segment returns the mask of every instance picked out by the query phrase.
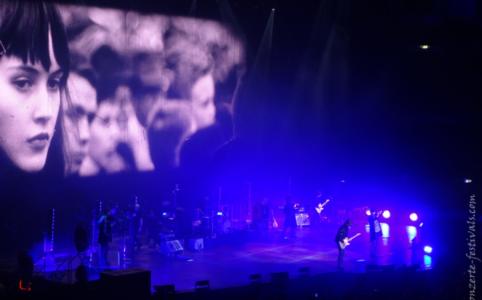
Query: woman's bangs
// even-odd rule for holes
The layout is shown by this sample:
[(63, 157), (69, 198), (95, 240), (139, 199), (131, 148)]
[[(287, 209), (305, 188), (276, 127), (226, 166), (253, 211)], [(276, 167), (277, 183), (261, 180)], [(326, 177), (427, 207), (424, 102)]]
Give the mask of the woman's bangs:
[(49, 51), (49, 38), (51, 38), (53, 47), (53, 53), (56, 60), (60, 67), (67, 72), (69, 68), (69, 53), (67, 41), (60, 16), (56, 10), (51, 4), (31, 3), (25, 5), (17, 11), (9, 27), (3, 33), (7, 38), (5, 43), (8, 56), (17, 56), (25, 63), (35, 64), (40, 62), (45, 70), (49, 71), (52, 63)]

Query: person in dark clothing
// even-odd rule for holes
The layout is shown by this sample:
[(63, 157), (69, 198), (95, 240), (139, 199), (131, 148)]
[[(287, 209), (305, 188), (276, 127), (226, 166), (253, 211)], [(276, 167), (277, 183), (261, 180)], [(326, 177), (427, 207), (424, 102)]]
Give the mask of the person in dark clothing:
[(264, 197), (261, 201), (254, 206), (253, 218), (255, 228), (260, 232), (267, 232), (269, 229), (271, 224), (274, 219), (272, 209), (269, 203), (269, 202), (268, 198)]
[[(287, 197), (285, 206), (284, 207), (284, 217), (285, 215), (284, 226), (283, 231), (284, 239), (293, 238), (295, 237), (296, 229), (297, 225), (296, 220), (296, 211), (290, 197)], [(289, 237), (288, 236), (288, 231), (289, 233)]]
[(345, 239), (348, 237), (348, 233), (351, 225), (351, 222), (348, 218), (338, 230), (336, 235), (335, 240), (338, 250), (338, 254), (337, 267), (338, 271), (343, 271), (343, 261), (345, 249), (344, 244)]
[(134, 207), (130, 217), (131, 218), (130, 223), (130, 229), (129, 227), (131, 241), (134, 252), (138, 250), (140, 250), (141, 244), (141, 242), (139, 238), (139, 234), (140, 234), (143, 228), (143, 218), (138, 198), (136, 195), (135, 200)]
[(109, 211), (103, 212), (98, 221), (99, 228), (98, 241), (101, 250), (100, 257), (100, 266), (108, 266), (107, 256), (109, 249), (109, 245), (112, 241), (112, 224), (116, 213), (116, 209), (114, 208)]
[(382, 212), (378, 211), (378, 212), (374, 209), (370, 209), (370, 214), (368, 217), (369, 228), (370, 236), (370, 256), (371, 260), (376, 260), (377, 252), (377, 243), (378, 239), (382, 234), (381, 226), (378, 218)]
[(160, 221), (158, 215), (156, 215), (156, 211), (154, 209), (150, 209), (146, 217), (147, 240), (150, 248), (154, 248), (159, 245), (159, 235), (161, 230)]

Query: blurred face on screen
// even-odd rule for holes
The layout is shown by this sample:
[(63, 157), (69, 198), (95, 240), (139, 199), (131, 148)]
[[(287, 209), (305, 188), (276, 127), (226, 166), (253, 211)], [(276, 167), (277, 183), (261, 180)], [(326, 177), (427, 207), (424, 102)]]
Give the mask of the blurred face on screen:
[(209, 126), (213, 124), (215, 120), (215, 108), (214, 101), (215, 89), (214, 80), (211, 74), (208, 74), (201, 77), (196, 81), (192, 87), (191, 92), (191, 98), (193, 109), (193, 116), (196, 123), (197, 129), (201, 129)]
[(95, 88), (83, 77), (75, 73), (71, 73), (68, 80), (68, 86), (70, 97), (70, 104), (64, 99), (62, 108), (63, 114), (62, 114), (65, 131), (64, 139), (66, 154), (67, 172), (71, 174), (78, 173), (81, 165), (88, 152), (88, 146), (90, 138), (90, 125), (95, 115), (97, 106), (96, 97), (97, 97)]
[(60, 91), (64, 76), (54, 56), (51, 38), (49, 34), (49, 53), (51, 64), (48, 71), (38, 62), (33, 64), (28, 61), (24, 63), (19, 57), (6, 55), (0, 56), (0, 149), (13, 164), (20, 169), (27, 172), (33, 172), (41, 170), (44, 166), (56, 123), (60, 105)]
[(99, 106), (95, 117), (91, 126), (89, 149), (89, 155), (95, 162), (101, 168), (108, 172), (117, 172), (123, 168), (122, 161), (116, 151), (117, 146), (120, 140), (120, 132), (119, 122), (120, 108), (119, 104), (113, 101), (103, 101)]
[(154, 164), (156, 168), (175, 167), (179, 165), (179, 151), (183, 141), (193, 132), (195, 126), (193, 120), (191, 112), (191, 106), (189, 101), (177, 99), (175, 100), (172, 99), (168, 100), (163, 99), (157, 101), (150, 111), (148, 118), (148, 130), (150, 151)]

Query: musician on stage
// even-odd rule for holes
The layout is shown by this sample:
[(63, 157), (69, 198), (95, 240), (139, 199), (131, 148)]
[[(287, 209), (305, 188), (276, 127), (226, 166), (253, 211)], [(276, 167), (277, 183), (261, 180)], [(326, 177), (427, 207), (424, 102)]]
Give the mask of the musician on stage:
[(139, 237), (140, 232), (141, 233), (143, 226), (143, 218), (138, 197), (136, 196), (135, 195), (134, 202), (134, 206), (130, 216), (129, 233), (131, 240), (131, 244), (134, 252), (140, 250), (141, 244)]
[(318, 228), (320, 228), (323, 222), (324, 214), (322, 214), (323, 211), (325, 206), (330, 202), (330, 199), (326, 198), (323, 202), (322, 198), (323, 196), (320, 191), (319, 193), (318, 191), (316, 198), (316, 206), (313, 208), (312, 213), (312, 217), (313, 227)]
[(377, 244), (378, 238), (382, 235), (381, 226), (379, 221), (379, 217), (381, 213), (380, 211), (377, 212), (374, 208), (370, 209), (370, 214), (368, 217), (369, 228), (370, 236), (370, 258), (375, 261), (377, 254)]
[(253, 214), (254, 220), (254, 227), (261, 232), (267, 232), (269, 229), (274, 220), (274, 214), (267, 197), (263, 197), (261, 201), (254, 206), (254, 210)]
[(339, 252), (338, 253), (337, 267), (338, 271), (343, 271), (343, 261), (345, 249), (345, 241), (347, 237), (348, 239), (348, 233), (351, 226), (351, 222), (348, 218), (338, 230), (335, 239), (337, 246)]
[(112, 241), (112, 225), (114, 221), (114, 218), (116, 214), (116, 208), (112, 208), (110, 211), (104, 210), (97, 222), (99, 227), (98, 242), (100, 246), (100, 266), (108, 266), (108, 261), (107, 257), (108, 257), (109, 246)]
[(289, 237), (294, 238), (296, 234), (297, 223), (296, 222), (296, 211), (293, 203), (291, 199), (292, 198), (288, 196), (286, 199), (286, 203), (283, 210), (285, 218), (284, 222), (283, 235), (285, 240), (291, 238)]

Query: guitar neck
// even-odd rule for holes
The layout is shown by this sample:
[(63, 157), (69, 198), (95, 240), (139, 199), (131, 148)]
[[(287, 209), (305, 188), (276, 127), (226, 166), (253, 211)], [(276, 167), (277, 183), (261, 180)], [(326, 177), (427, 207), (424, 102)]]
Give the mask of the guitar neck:
[(325, 202), (321, 204), (321, 207), (315, 207), (315, 208), (317, 212), (317, 213), (321, 213), (321, 212), (327, 204), (329, 201), (330, 200), (326, 200)]
[(361, 235), (359, 234), (361, 233), (358, 233), (352, 237), (347, 240), (350, 241), (351, 241)]

